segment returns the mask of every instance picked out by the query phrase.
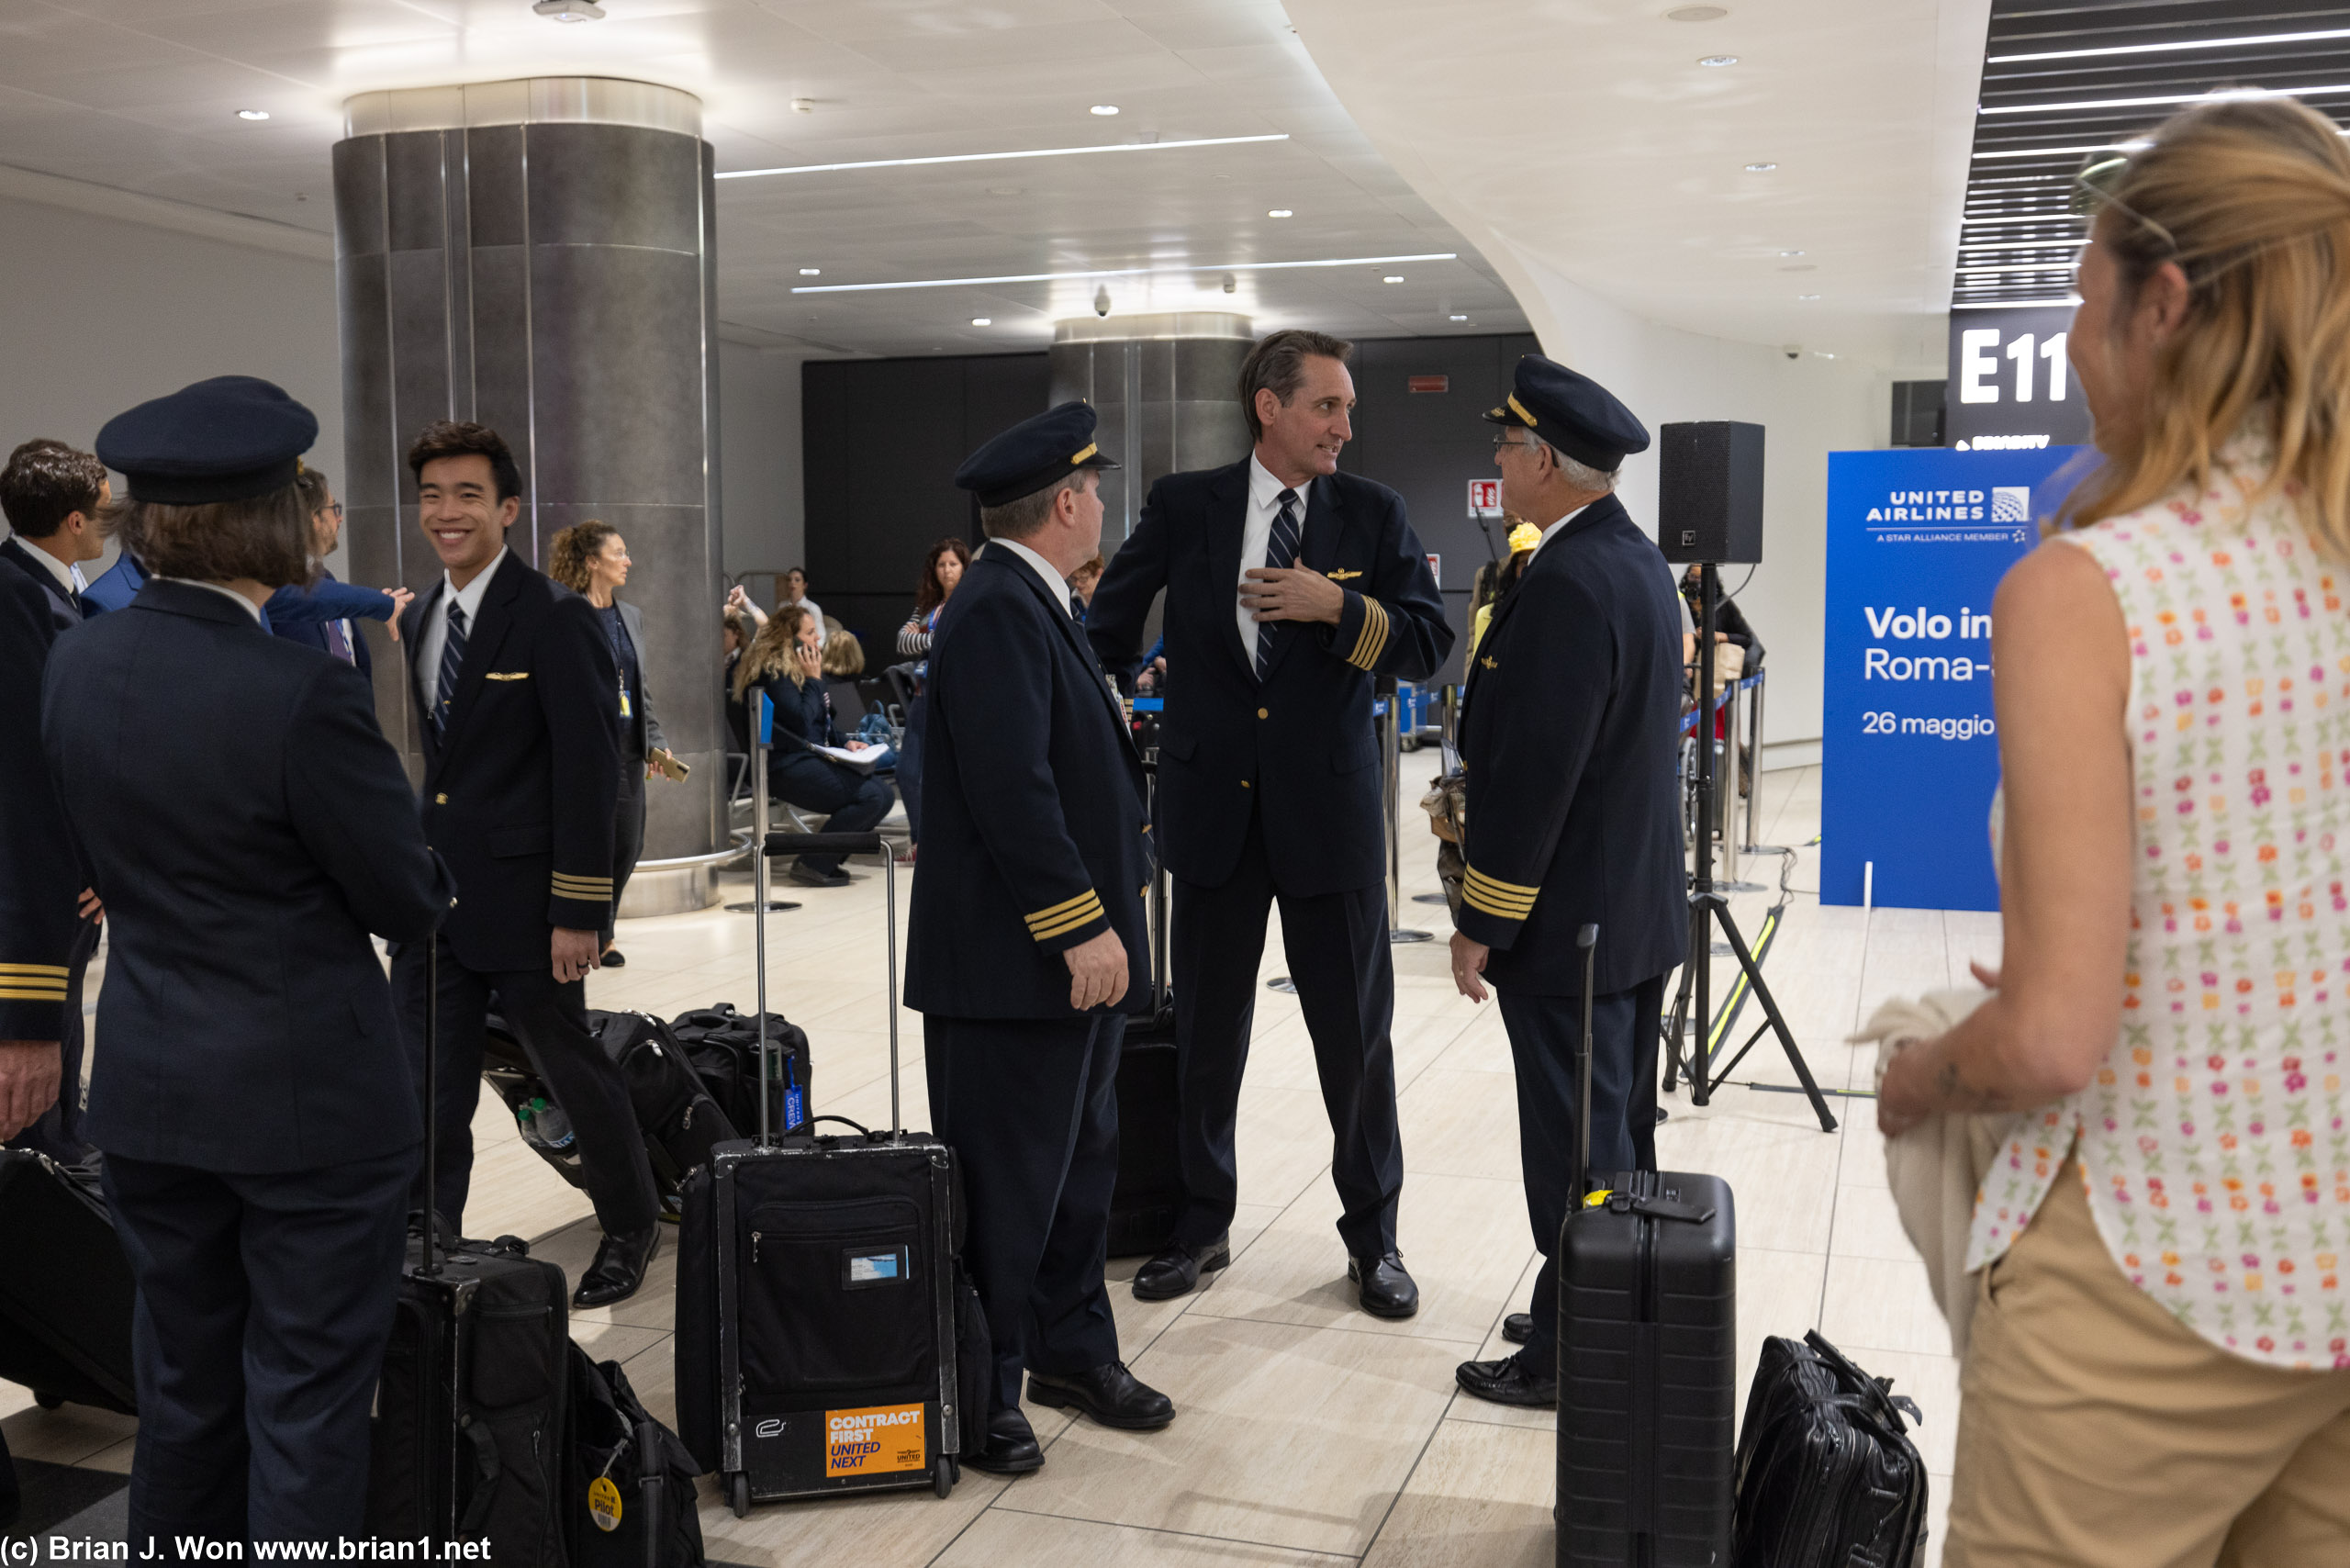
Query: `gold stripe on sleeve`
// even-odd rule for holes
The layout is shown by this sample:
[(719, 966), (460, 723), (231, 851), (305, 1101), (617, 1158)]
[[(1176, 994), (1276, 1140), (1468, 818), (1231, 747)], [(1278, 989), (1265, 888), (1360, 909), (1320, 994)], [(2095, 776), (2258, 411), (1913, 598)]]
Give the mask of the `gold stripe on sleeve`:
[(1080, 928), (1097, 919), (1104, 918), (1104, 913), (1096, 896), (1090, 891), (1080, 903), (1048, 921), (1029, 923), (1032, 935), (1037, 941), (1045, 941)]

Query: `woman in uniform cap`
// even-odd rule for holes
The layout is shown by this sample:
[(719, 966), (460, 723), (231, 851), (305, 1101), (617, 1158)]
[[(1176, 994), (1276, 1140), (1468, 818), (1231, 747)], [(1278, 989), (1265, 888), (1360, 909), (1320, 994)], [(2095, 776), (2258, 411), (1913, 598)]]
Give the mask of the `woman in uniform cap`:
[(350, 664), (263, 631), (259, 608), (277, 588), (310, 578), (310, 524), (296, 478), (318, 427), (313, 414), (269, 382), (231, 375), (196, 384), (119, 415), (100, 431), (97, 454), (129, 483), (106, 521), (149, 574), (133, 602), (62, 639), (48, 666), (43, 745), (73, 831), (107, 911), (112, 946), (98, 1014), (106, 1047), (94, 1070), (84, 1133), (106, 1154), (105, 1190), (140, 1293), (133, 1330), (140, 1431), (129, 1497), (129, 1540), (162, 1562), (256, 1541), (333, 1541), (360, 1534), (368, 1472), (370, 1405), (391, 1322), (422, 1120), (372, 936), (423, 940), (453, 902), (453, 885), (426, 844), (402, 766), (378, 729), (368, 685)]

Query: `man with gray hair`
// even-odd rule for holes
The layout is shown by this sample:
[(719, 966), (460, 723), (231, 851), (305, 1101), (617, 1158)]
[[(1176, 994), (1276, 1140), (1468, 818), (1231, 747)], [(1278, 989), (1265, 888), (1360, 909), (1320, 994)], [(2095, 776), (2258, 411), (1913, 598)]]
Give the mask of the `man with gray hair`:
[(1396, 1214), (1403, 1172), (1390, 1030), (1393, 991), (1385, 890), (1385, 825), (1371, 712), (1375, 678), (1427, 679), (1445, 662), (1453, 640), (1428, 562), (1393, 490), (1337, 469), (1355, 400), (1345, 342), (1315, 332), (1285, 330), (1258, 342), (1243, 365), (1238, 389), (1255, 450), (1227, 468), (1168, 476), (1153, 485), (1136, 530), (1109, 565), (1089, 610), (1088, 633), (1107, 666), (1134, 674), (1152, 599), (1165, 589), (1165, 648), (1172, 684), (1159, 734), (1157, 830), (1174, 886), (1170, 941), (1179, 1066), (1178, 1146), (1187, 1201), (1169, 1245), (1137, 1271), (1133, 1291), (1141, 1300), (1173, 1298), (1229, 1262), (1228, 1227), (1237, 1204), (1236, 1121), (1269, 913), (1275, 900), (1333, 1133), (1332, 1176), (1344, 1207), (1337, 1226), (1361, 1308), (1382, 1318), (1412, 1316), (1419, 1295), (1397, 1249)]
[(1600, 927), (1591, 999), (1590, 1170), (1600, 1176), (1654, 1168), (1656, 1081), (1664, 979), (1686, 951), (1687, 920), (1674, 764), (1682, 692), (1679, 599), (1659, 550), (1613, 495), (1622, 458), (1651, 444), (1641, 422), (1598, 384), (1538, 354), (1520, 361), (1510, 397), (1485, 418), (1504, 427), (1495, 442), (1505, 507), (1543, 529), (1516, 585), (1497, 608), (1472, 664), (1459, 730), (1467, 789), (1464, 889), (1452, 941), (1452, 973), (1460, 993), (1481, 1003), (1496, 986), (1516, 1069), (1523, 1179), (1536, 1245), (1542, 1258), (1529, 1313), (1505, 1319), (1504, 1336), (1524, 1347), (1509, 1359), (1461, 1363), (1456, 1380), (1469, 1394), (1505, 1404), (1546, 1407), (1558, 1402), (1558, 1240), (1570, 1203), (1579, 1089), (1573, 1070), (1585, 979), (1575, 934), (1587, 923)]

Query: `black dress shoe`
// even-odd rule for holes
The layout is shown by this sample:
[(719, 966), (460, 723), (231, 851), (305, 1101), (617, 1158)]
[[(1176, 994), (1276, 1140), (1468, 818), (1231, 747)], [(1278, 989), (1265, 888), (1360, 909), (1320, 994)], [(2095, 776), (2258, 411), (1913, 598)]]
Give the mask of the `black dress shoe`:
[(624, 955), (615, 947), (602, 953), (599, 961), (602, 968), (614, 968), (624, 967), (627, 961)]
[(1543, 1375), (1529, 1372), (1518, 1356), (1495, 1361), (1462, 1362), (1456, 1370), (1456, 1380), (1461, 1390), (1476, 1397), (1498, 1404), (1537, 1408), (1554, 1408), (1559, 1399), (1556, 1374)]
[(636, 1233), (605, 1236), (592, 1264), (582, 1278), (572, 1300), (576, 1306), (591, 1307), (615, 1303), (632, 1296), (642, 1285), (645, 1273), (658, 1249), (661, 1230), (657, 1223)]
[(1392, 1250), (1376, 1259), (1349, 1258), (1347, 1276), (1359, 1284), (1359, 1302), (1363, 1310), (1375, 1316), (1390, 1319), (1408, 1318), (1416, 1315), (1419, 1303), (1418, 1288), (1404, 1266), (1399, 1253)]
[(1045, 1463), (1041, 1449), (1024, 1413), (1015, 1406), (995, 1411), (989, 1419), (987, 1441), (980, 1452), (962, 1459), (961, 1463), (970, 1468), (991, 1473), (1015, 1475), (1035, 1472)]
[(1230, 1260), (1229, 1232), (1196, 1249), (1181, 1241), (1172, 1241), (1136, 1271), (1132, 1288), (1136, 1300), (1156, 1301), (1175, 1298), (1194, 1289), (1203, 1272), (1228, 1268)]
[(838, 870), (828, 872), (810, 867), (804, 862), (796, 862), (787, 874), (788, 879), (796, 885), (811, 888), (837, 888), (851, 885), (853, 879), (845, 871)]
[(1048, 1406), (1074, 1408), (1104, 1427), (1131, 1430), (1156, 1430), (1169, 1425), (1176, 1412), (1169, 1397), (1136, 1380), (1121, 1361), (1112, 1361), (1081, 1373), (1067, 1375), (1047, 1374), (1030, 1370), (1026, 1394), (1030, 1401)]
[(1513, 1313), (1505, 1316), (1501, 1327), (1502, 1338), (1506, 1342), (1522, 1345), (1531, 1341), (1533, 1330), (1533, 1320), (1530, 1313)]

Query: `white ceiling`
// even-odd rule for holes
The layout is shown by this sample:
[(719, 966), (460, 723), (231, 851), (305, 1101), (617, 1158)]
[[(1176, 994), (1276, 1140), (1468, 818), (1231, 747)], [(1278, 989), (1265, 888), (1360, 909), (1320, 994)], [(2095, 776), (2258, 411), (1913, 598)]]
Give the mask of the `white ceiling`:
[[(1108, 279), (1115, 312), (1204, 307), (1249, 312), (1260, 328), (1306, 324), (1359, 337), (1524, 330), (1526, 321), (1491, 266), (1376, 153), (1300, 46), (1279, 0), (606, 0), (607, 20), (566, 27), (532, 16), (527, 0), (0, 0), (0, 165), (322, 235), (332, 230), (329, 158), (347, 97), (363, 91), (549, 74), (628, 75), (699, 94), (721, 170), (1132, 141), (1287, 133), (1289, 141), (1123, 154), (837, 172), (721, 182), (720, 309), (730, 338), (783, 348), (885, 354), (1042, 348), (1056, 318), (1090, 313), (1095, 281), (794, 297), (799, 286), (1140, 267), (1163, 269), (1149, 279)], [(1225, 295), (1222, 269), (1238, 263), (1459, 252), (1455, 261), (1236, 274)], [(238, 109), (267, 110), (265, 124), (239, 120)]]
[[(1670, 19), (1688, 0), (1293, 0), (1291, 9), (1326, 74), (1372, 140), (1512, 277), (1515, 250), (1639, 317), (1744, 343), (1800, 343), (1892, 365), (1940, 359), (1990, 0), (1721, 0), (1726, 16), (1693, 23)], [(1699, 60), (1734, 55), (1735, 65), (1707, 68)]]

